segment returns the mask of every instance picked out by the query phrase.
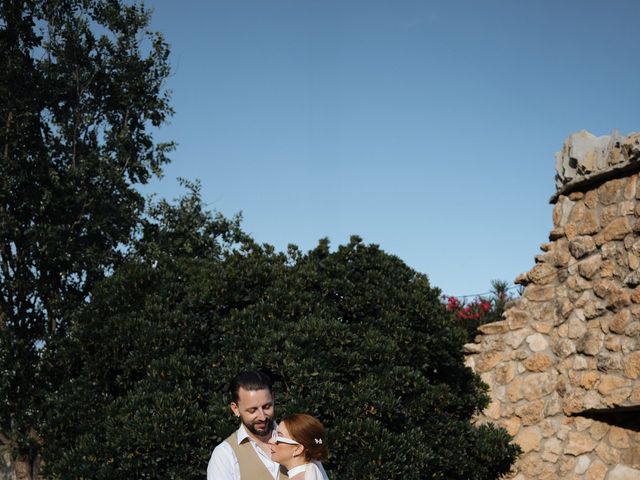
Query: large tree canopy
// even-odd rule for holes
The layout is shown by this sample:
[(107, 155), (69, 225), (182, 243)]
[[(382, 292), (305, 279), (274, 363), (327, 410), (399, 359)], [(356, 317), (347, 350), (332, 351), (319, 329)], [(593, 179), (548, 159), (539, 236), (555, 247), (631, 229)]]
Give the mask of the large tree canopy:
[(427, 277), (412, 270), (399, 259), (355, 237), (332, 252), (326, 240), (306, 254), (292, 247), (286, 256), (256, 243), (240, 230), (237, 222), (209, 216), (203, 209), (196, 192), (176, 206), (160, 204), (137, 250), (121, 268), (95, 290), (92, 303), (81, 311), (68, 337), (60, 347), (62, 354), (51, 365), (53, 371), (72, 371), (68, 380), (51, 400), (53, 407), (43, 432), (48, 467), (53, 478), (203, 478), (211, 449), (237, 427), (224, 394), (228, 380), (241, 369), (264, 366), (280, 376), (276, 388), (277, 413), (300, 411), (316, 414), (328, 427), (332, 456), (327, 466), (332, 478), (493, 479), (506, 472), (517, 453), (504, 429), (472, 426), (470, 419), (488, 401), (477, 375), (463, 365), (461, 349), (464, 337), (440, 300), (440, 292), (430, 286)]
[(171, 112), (163, 82), (169, 73), (168, 48), (160, 34), (147, 32), (149, 16), (142, 6), (115, 0), (0, 0), (0, 211), (0, 331), (0, 423), (1, 439), (19, 455), (32, 458), (38, 443), (37, 426), (42, 395), (50, 381), (42, 376), (39, 360), (44, 350), (52, 345), (51, 339), (65, 330), (74, 309), (88, 299), (94, 285), (118, 264), (123, 246), (131, 241), (145, 203), (134, 187), (159, 173), (171, 144), (154, 144), (152, 132)]

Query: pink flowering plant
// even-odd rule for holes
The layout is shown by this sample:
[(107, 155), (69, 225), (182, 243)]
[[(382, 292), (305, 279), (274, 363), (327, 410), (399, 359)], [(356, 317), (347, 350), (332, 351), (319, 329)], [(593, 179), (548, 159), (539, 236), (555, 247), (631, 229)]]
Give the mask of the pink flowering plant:
[(480, 325), (500, 320), (504, 311), (507, 302), (515, 297), (509, 294), (510, 289), (507, 282), (496, 280), (492, 281), (492, 289), (488, 297), (479, 296), (470, 301), (453, 296), (444, 296), (448, 311), (453, 315), (456, 322), (460, 324), (467, 332), (468, 341), (472, 341), (477, 333), (477, 330)]

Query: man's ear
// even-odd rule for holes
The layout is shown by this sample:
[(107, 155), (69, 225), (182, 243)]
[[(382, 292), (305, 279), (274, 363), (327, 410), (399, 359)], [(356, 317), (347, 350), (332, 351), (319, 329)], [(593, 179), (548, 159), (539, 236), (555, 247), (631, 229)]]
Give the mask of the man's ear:
[(238, 405), (234, 402), (230, 402), (230, 407), (232, 411), (236, 417), (240, 417), (240, 413)]

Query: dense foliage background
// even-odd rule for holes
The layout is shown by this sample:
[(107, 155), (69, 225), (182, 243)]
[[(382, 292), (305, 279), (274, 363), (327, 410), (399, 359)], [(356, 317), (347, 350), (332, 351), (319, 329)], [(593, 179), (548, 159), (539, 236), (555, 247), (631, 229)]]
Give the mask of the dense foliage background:
[(328, 428), (332, 457), (327, 466), (333, 478), (406, 478), (489, 479), (507, 471), (516, 452), (504, 430), (471, 426), (470, 419), (487, 401), (478, 377), (463, 365), (461, 347), (465, 338), (425, 276), (407, 267), (401, 260), (355, 238), (331, 252), (326, 240), (306, 254), (292, 247), (286, 256), (256, 243), (240, 231), (237, 221), (213, 218), (203, 211), (196, 191), (177, 206), (161, 205), (137, 248), (122, 267), (94, 291), (94, 300), (82, 309), (51, 363), (52, 372), (64, 372), (68, 381), (53, 395), (45, 428), (45, 451), (51, 473), (61, 479), (80, 475), (92, 478), (203, 478), (210, 450), (237, 427), (224, 393), (229, 379), (240, 369), (266, 367), (279, 376), (276, 393), (278, 415), (299, 410), (319, 416)]
[(64, 334), (75, 309), (89, 300), (93, 286), (119, 265), (125, 247), (135, 237), (145, 202), (136, 187), (160, 172), (172, 144), (154, 143), (153, 130), (163, 124), (171, 109), (163, 83), (169, 73), (168, 47), (160, 34), (147, 31), (149, 13), (139, 4), (113, 0), (0, 0), (0, 217), (0, 445), (11, 450), (14, 457), (20, 460), (23, 475), (31, 477), (37, 472), (37, 454), (41, 440), (38, 433), (45, 393), (57, 387), (42, 371), (42, 353)]
[(163, 83), (169, 73), (168, 47), (160, 34), (148, 31), (149, 14), (141, 5), (117, 0), (0, 0), (0, 157), (0, 441), (26, 479), (38, 475), (42, 457), (47, 478), (72, 479), (154, 478), (203, 479), (211, 449), (237, 427), (225, 396), (227, 381), (241, 369), (266, 368), (277, 374), (276, 395), (279, 414), (298, 411), (315, 414), (327, 425), (332, 456), (327, 466), (333, 478), (391, 478), (494, 479), (507, 471), (517, 451), (504, 430), (471, 424), (472, 416), (487, 404), (483, 384), (463, 363), (461, 348), (466, 336), (425, 276), (413, 271), (399, 259), (356, 237), (333, 251), (324, 239), (309, 253), (291, 247), (285, 255), (255, 241), (241, 230), (239, 220), (213, 216), (202, 208), (198, 185), (186, 184), (190, 194), (175, 204), (146, 204), (135, 187), (159, 172), (171, 144), (155, 144), (152, 133), (172, 113)]

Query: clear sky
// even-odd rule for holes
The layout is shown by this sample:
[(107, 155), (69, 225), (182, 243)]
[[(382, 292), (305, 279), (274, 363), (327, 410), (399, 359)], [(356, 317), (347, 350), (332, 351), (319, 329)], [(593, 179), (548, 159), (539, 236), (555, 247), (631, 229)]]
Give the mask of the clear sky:
[(555, 155), (568, 135), (584, 128), (600, 136), (617, 129), (624, 134), (640, 130), (640, 41), (638, 35), (640, 4), (637, 0), (449, 0), (445, 1), (373, 0), (152, 0), (145, 3), (153, 9), (152, 28), (163, 32), (172, 49), (173, 74), (168, 82), (176, 114), (156, 138), (174, 140), (179, 144), (163, 177), (144, 190), (172, 199), (182, 194), (175, 178), (200, 179), (207, 207), (229, 216), (242, 211), (244, 228), (257, 240), (283, 250), (291, 242), (308, 251), (324, 236), (336, 247), (355, 233), (404, 260), (409, 266), (428, 275), (432, 284), (451, 296), (488, 292), (492, 278), (513, 281), (518, 274), (530, 269), (552, 226), (549, 198), (554, 191)]

